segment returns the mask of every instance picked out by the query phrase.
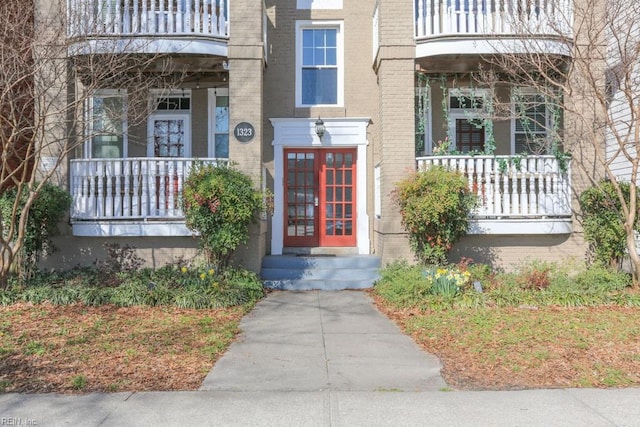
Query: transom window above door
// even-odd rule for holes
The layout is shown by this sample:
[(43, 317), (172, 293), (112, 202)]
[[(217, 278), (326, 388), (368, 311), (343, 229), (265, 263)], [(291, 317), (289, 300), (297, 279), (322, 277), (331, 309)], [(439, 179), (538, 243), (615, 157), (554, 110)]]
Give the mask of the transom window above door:
[(296, 106), (305, 106), (322, 105), (333, 106), (341, 106), (343, 102), (343, 56), (342, 23), (320, 22), (305, 22), (297, 22), (296, 48)]

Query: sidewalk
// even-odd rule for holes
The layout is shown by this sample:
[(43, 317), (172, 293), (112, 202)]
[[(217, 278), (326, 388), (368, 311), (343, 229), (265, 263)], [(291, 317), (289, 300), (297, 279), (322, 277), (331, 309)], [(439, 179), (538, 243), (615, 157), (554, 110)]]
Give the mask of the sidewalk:
[(270, 294), (242, 322), (243, 335), (217, 364), (204, 382), (201, 391), (97, 394), (74, 396), (51, 394), (38, 395), (0, 394), (0, 425), (77, 426), (166, 426), (199, 425), (226, 426), (572, 426), (640, 426), (640, 389), (600, 390), (587, 389), (474, 392), (449, 391), (439, 374), (440, 364), (436, 358), (423, 352), (394, 325), (374, 308), (366, 292), (278, 292)]

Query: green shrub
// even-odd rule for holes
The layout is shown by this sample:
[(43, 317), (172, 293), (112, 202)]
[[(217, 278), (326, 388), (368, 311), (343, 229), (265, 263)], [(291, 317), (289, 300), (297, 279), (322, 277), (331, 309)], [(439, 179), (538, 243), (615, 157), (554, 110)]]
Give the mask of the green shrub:
[(405, 260), (398, 260), (387, 265), (380, 273), (380, 278), (374, 285), (374, 292), (379, 295), (389, 303), (395, 307), (400, 308), (406, 308), (419, 306), (430, 295), (431, 283), (425, 278), (422, 267), (418, 265), (411, 265)]
[(27, 287), (19, 294), (18, 298), (25, 302), (36, 304), (40, 304), (50, 300), (54, 290), (51, 286), (34, 286), (32, 287)]
[[(22, 278), (29, 277), (34, 273), (37, 263), (43, 254), (50, 253), (55, 249), (50, 239), (59, 232), (58, 225), (71, 206), (71, 195), (63, 189), (50, 183), (44, 183), (29, 211), (25, 232), (24, 245), (21, 253), (17, 254), (15, 269), (19, 272)], [(11, 221), (17, 224), (20, 218), (19, 214), (15, 217), (11, 214), (17, 195), (17, 190), (13, 188), (5, 191), (0, 196), (0, 211), (4, 229), (6, 231)], [(25, 205), (28, 192), (23, 192), (19, 205), (19, 211)]]
[(72, 286), (64, 286), (60, 287), (52, 288), (48, 299), (51, 304), (58, 305), (67, 305), (75, 303), (79, 301), (80, 297), (81, 290), (79, 288)]
[(93, 283), (93, 274), (89, 274), (86, 269), (74, 269), (67, 272), (40, 272), (27, 285), (15, 284), (4, 290), (0, 290), (0, 305), (8, 305), (20, 301), (36, 304), (47, 302), (58, 305), (80, 303), (90, 306), (109, 304), (126, 307), (142, 305), (153, 306), (175, 306), (185, 308), (217, 308), (253, 304), (264, 296), (263, 284), (255, 273), (241, 269), (228, 268), (220, 274), (211, 268), (197, 267), (179, 267), (174, 265), (155, 270), (147, 268), (138, 271), (124, 272), (117, 275), (119, 286), (106, 285), (98, 286)]
[(418, 260), (427, 265), (436, 265), (446, 263), (447, 255), (453, 244), (466, 233), (469, 223), (469, 216), (477, 201), (475, 195), (469, 191), (467, 180), (462, 174), (439, 167), (432, 167), (425, 171), (414, 173), (398, 184), (394, 193), (394, 199), (399, 207), (402, 218), (402, 225), (409, 235), (410, 246)]
[[(594, 260), (603, 264), (620, 268), (622, 260), (626, 252), (626, 234), (623, 226), (624, 220), (620, 201), (615, 191), (614, 185), (608, 181), (604, 181), (587, 189), (580, 194), (579, 201), (583, 216), (583, 224), (585, 237), (590, 244)], [(629, 202), (630, 188), (628, 183), (621, 182), (619, 184), (626, 201)], [(634, 229), (638, 229), (638, 217)]]
[(78, 301), (83, 304), (90, 306), (99, 306), (111, 303), (112, 299), (112, 288), (98, 287), (87, 287), (81, 289), (78, 296)]
[(211, 307), (211, 296), (199, 289), (188, 288), (177, 291), (174, 297), (173, 304), (174, 305), (179, 308), (190, 309), (203, 309)]
[(208, 264), (223, 267), (227, 264), (232, 254), (241, 243), (247, 243), (249, 236), (249, 225), (256, 221), (263, 206), (262, 193), (254, 188), (250, 178), (231, 166), (216, 166), (199, 164), (190, 172), (185, 182), (183, 194), (183, 202), (187, 227), (199, 233), (201, 245), (206, 255)]
[(0, 289), (0, 306), (5, 306), (13, 304), (18, 299), (18, 295), (17, 294), (13, 289), (9, 288), (10, 289)]
[(111, 302), (117, 306), (126, 307), (142, 305), (154, 306), (154, 299), (150, 291), (148, 282), (137, 278), (129, 278), (113, 290), (111, 297)]
[[(570, 307), (607, 305), (612, 304), (635, 307), (640, 305), (640, 294), (630, 290), (631, 279), (628, 274), (596, 264), (587, 267), (566, 263), (561, 265), (533, 260), (524, 263), (511, 272), (497, 274), (492, 272), (489, 267), (481, 264), (469, 264), (434, 268), (423, 271), (423, 267), (410, 265), (405, 261), (400, 261), (390, 264), (381, 270), (380, 277), (374, 287), (374, 292), (386, 301), (391, 306), (398, 309), (411, 308), (440, 310), (455, 307), (459, 308), (541, 306), (556, 305)], [(473, 280), (479, 280), (483, 285), (483, 293), (477, 292), (469, 283)], [(483, 276), (487, 282), (481, 282)]]
[(592, 265), (572, 278), (572, 281), (576, 289), (581, 292), (605, 292), (603, 293), (620, 291), (632, 285), (631, 276), (627, 273), (610, 268), (598, 263)]

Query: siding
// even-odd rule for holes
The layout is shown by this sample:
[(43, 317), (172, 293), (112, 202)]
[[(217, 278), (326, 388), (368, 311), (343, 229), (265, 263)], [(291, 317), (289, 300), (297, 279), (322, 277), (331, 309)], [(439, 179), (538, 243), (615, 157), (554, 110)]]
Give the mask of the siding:
[[(634, 106), (640, 106), (640, 66), (638, 62), (637, 45), (640, 41), (640, 26), (632, 15), (632, 8), (628, 8), (626, 13), (618, 16), (608, 30), (607, 70), (606, 75), (609, 100), (608, 111), (610, 123), (607, 127), (605, 151), (606, 158), (610, 165), (611, 172), (620, 179), (631, 180), (631, 164), (623, 153), (618, 152), (622, 143), (631, 157), (637, 157), (635, 135), (637, 116), (631, 112)], [(628, 74), (630, 78), (624, 78)]]

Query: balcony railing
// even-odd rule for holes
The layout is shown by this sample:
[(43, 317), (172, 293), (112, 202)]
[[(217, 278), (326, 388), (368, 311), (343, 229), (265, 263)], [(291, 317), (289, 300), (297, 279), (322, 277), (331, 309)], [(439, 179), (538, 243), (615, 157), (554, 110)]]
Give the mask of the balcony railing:
[(75, 159), (70, 162), (71, 191), (73, 199), (71, 220), (136, 220), (159, 219), (183, 219), (184, 215), (180, 202), (185, 179), (191, 169), (196, 162), (208, 164), (225, 164), (227, 159), (159, 158), (128, 158), (124, 159)]
[(567, 167), (563, 169), (555, 156), (532, 156), (444, 156), (422, 157), (417, 159), (418, 169), (423, 170), (433, 165), (440, 165), (450, 169), (462, 172), (467, 178), (469, 187), (478, 197), (479, 205), (473, 215), (475, 219), (492, 218), (546, 218), (571, 217), (571, 191), (570, 172)]
[(182, 35), (216, 37), (228, 37), (229, 24), (227, 15), (229, 0), (72, 0), (67, 0), (68, 26), (68, 36), (73, 37), (100, 36), (167, 36)]
[(571, 35), (572, 17), (572, 0), (415, 0), (415, 34), (417, 39), (422, 39), (445, 36), (476, 35), (521, 35), (525, 37), (533, 35), (558, 35), (567, 36)]

